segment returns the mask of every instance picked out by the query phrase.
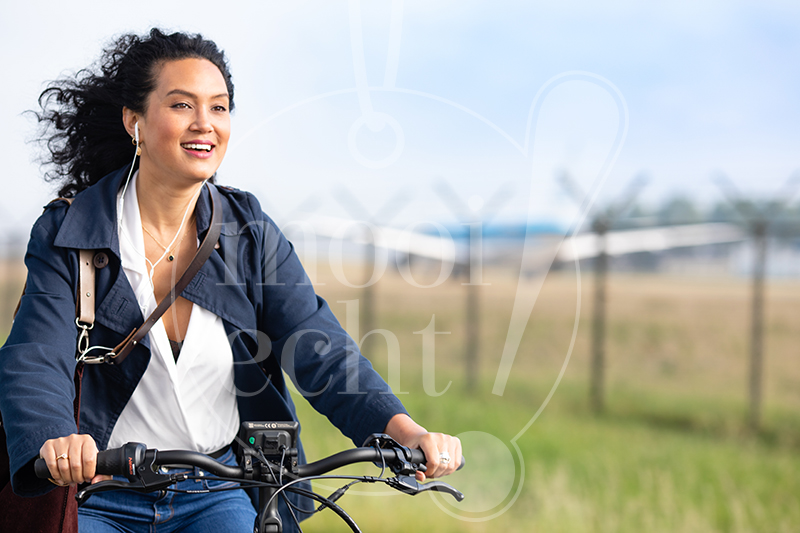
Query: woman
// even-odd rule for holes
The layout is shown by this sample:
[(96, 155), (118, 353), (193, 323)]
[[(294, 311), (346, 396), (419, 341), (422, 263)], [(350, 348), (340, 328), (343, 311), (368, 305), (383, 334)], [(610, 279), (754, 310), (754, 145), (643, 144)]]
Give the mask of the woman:
[[(42, 94), (40, 118), (55, 171), (49, 177), (61, 180), (60, 195), (74, 197), (73, 203), (53, 202), (33, 227), (26, 260), (29, 272), (26, 289), (11, 333), (0, 354), (0, 407), (7, 436), (13, 486), (16, 494), (32, 496), (46, 492), (52, 485), (33, 476), (32, 461), (44, 457), (56, 485), (98, 481), (94, 466), (97, 451), (132, 441), (145, 442), (149, 447), (192, 449), (234, 462), (229, 446), (243, 420), (294, 420), (295, 412), (282, 370), (310, 402), (358, 445), (373, 432), (386, 432), (404, 445), (421, 448), (429, 459), (428, 477), (452, 473), (462, 455), (458, 438), (428, 432), (414, 422), (339, 325), (325, 302), (316, 296), (291, 246), (249, 193), (210, 184), (227, 148), (234, 91), (225, 57), (212, 41), (180, 33), (167, 35), (155, 29), (147, 37), (123, 36), (104, 54), (99, 72), (81, 71), (76, 78), (56, 82)], [(243, 490), (200, 495), (105, 493), (94, 496), (78, 511), (81, 531), (148, 530), (153, 523), (177, 530), (250, 531), (255, 511)], [(119, 365), (97, 364), (84, 366), (79, 431), (75, 427), (73, 407), (75, 358), (75, 297), (78, 274), (77, 251), (87, 248), (105, 253), (109, 261), (96, 271), (96, 322), (89, 335), (93, 346), (116, 346), (169, 293), (194, 256), (210, 224), (210, 187), (218, 188), (224, 221), (219, 246), (145, 339)], [(289, 531), (294, 521), (283, 506), (283, 523)], [(308, 509), (308, 502), (293, 502)]]

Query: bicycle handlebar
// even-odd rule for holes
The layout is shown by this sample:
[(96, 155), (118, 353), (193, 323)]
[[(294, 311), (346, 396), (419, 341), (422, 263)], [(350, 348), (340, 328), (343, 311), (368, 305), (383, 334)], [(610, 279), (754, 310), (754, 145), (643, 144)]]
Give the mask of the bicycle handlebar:
[[(154, 452), (152, 464), (156, 466), (185, 465), (199, 468), (219, 476), (233, 478), (243, 478), (244, 471), (241, 467), (224, 465), (207, 455), (197, 452), (181, 450), (147, 450), (143, 444), (129, 443), (122, 447), (98, 452), (96, 474), (117, 475), (134, 478), (136, 468), (144, 463), (146, 451)], [(367, 447), (346, 450), (314, 462), (298, 466), (298, 477), (309, 477), (323, 474), (348, 465), (364, 462), (394, 464), (398, 459), (425, 465), (426, 459), (421, 449), (406, 449), (407, 454), (395, 449), (382, 449)], [(52, 477), (44, 460), (40, 458), (35, 461), (34, 468), (37, 477), (44, 479)], [(459, 471), (464, 466), (465, 460), (462, 455)]]
[[(425, 464), (426, 460), (424, 453), (418, 449), (407, 449), (408, 455), (397, 449), (381, 449), (370, 447), (363, 447), (343, 451), (309, 464), (298, 466), (299, 477), (305, 477), (321, 475), (344, 466), (363, 462), (382, 463), (391, 464), (397, 461), (408, 461), (412, 463)], [(459, 469), (463, 467), (465, 461), (462, 457)]]
[[(465, 495), (442, 481), (432, 481), (424, 484), (417, 482), (413, 474), (417, 471), (425, 471), (425, 456), (421, 450), (406, 448), (386, 435), (375, 434), (366, 443), (375, 442), (374, 448), (367, 446), (343, 451), (309, 464), (297, 466), (296, 461), (273, 463), (266, 459), (261, 447), (242, 449), (242, 466), (228, 466), (205, 454), (186, 450), (166, 450), (147, 449), (142, 443), (128, 443), (122, 447), (98, 452), (96, 474), (124, 476), (129, 480), (109, 480), (85, 486), (76, 493), (79, 506), (95, 493), (118, 490), (133, 490), (139, 492), (150, 492), (169, 489), (171, 485), (192, 477), (192, 473), (163, 471), (160, 467), (197, 467), (223, 478), (241, 480), (245, 486), (258, 486), (260, 509), (254, 531), (265, 533), (282, 531), (282, 523), (278, 514), (277, 497), (284, 490), (299, 492), (321, 503), (335, 512), (355, 531), (359, 531), (354, 521), (335, 502), (355, 481), (342, 487), (329, 497), (325, 498), (311, 491), (295, 486), (298, 482), (324, 476), (328, 472), (354, 463), (371, 462), (391, 470), (395, 475), (390, 478), (383, 478), (383, 468), (379, 476), (345, 476), (356, 481), (372, 483), (381, 482), (399, 491), (413, 496), (430, 490), (449, 494), (461, 502)], [(50, 478), (50, 472), (44, 460), (40, 458), (34, 462), (35, 474), (41, 478)], [(466, 460), (462, 457), (459, 469), (464, 466)]]

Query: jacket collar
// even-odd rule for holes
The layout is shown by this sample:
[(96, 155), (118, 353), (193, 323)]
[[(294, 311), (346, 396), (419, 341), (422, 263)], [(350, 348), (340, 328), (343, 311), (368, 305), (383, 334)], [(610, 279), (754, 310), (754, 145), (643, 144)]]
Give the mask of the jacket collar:
[[(77, 195), (68, 209), (54, 242), (55, 246), (77, 249), (109, 249), (119, 260), (120, 252), (117, 225), (116, 198), (130, 168), (126, 166), (108, 175)], [(213, 312), (239, 329), (255, 331), (256, 323), (252, 312), (253, 306), (240, 286), (228, 282), (237, 276), (230, 272), (223, 258), (217, 253), (213, 253), (182, 294), (185, 298)], [(122, 268), (104, 300), (97, 305), (96, 320), (126, 336), (132, 327), (138, 327), (143, 321), (135, 296)], [(210, 195), (205, 188), (198, 199), (196, 207), (198, 235), (201, 241), (209, 227), (212, 213)], [(221, 195), (224, 221), (230, 221), (232, 213), (225, 196)]]
[[(119, 257), (120, 252), (117, 225), (116, 197), (130, 169), (126, 166), (106, 176), (76, 196), (65, 217), (54, 242), (55, 246), (79, 249), (109, 249)], [(198, 235), (202, 234), (209, 228), (211, 216), (211, 208), (209, 194), (205, 189), (198, 199), (196, 209)]]
[(76, 196), (67, 212), (54, 242), (56, 246), (69, 248), (84, 249), (111, 249), (119, 258), (119, 245), (117, 233), (116, 208), (116, 195), (123, 181), (127, 176), (128, 167), (126, 166), (108, 175)]

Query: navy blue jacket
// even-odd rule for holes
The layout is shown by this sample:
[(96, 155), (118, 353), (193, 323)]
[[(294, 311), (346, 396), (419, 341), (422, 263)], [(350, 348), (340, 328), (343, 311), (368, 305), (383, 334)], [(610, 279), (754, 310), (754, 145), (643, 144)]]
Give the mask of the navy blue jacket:
[[(264, 213), (252, 194), (220, 186), (224, 222), (219, 246), (181, 296), (221, 317), (232, 344), (239, 413), (242, 421), (295, 420), (297, 415), (284, 378), (288, 375), (310, 403), (358, 446), (373, 432), (382, 432), (392, 415), (406, 411), (336, 320), (327, 303), (316, 295), (291, 245)], [(38, 495), (53, 487), (48, 481), (35, 478), (31, 465), (44, 441), (75, 433), (73, 406), (76, 340), (75, 299), (78, 276), (78, 250), (85, 249), (105, 250), (109, 257), (108, 266), (96, 271), (96, 321), (90, 337), (92, 345), (114, 347), (145, 319), (121, 265), (116, 222), (116, 195), (128, 172), (126, 167), (111, 174), (76, 196), (71, 206), (64, 202), (53, 202), (33, 226), (25, 260), (28, 269), (27, 288), (7, 342), (0, 350), (0, 411), (6, 433), (13, 490), (24, 497)], [(150, 356), (147, 338), (119, 365), (86, 365), (83, 380), (79, 432), (92, 435), (100, 450), (105, 449), (114, 425), (146, 369)], [(196, 205), (198, 236), (203, 238), (211, 219), (210, 194), (204, 189)]]

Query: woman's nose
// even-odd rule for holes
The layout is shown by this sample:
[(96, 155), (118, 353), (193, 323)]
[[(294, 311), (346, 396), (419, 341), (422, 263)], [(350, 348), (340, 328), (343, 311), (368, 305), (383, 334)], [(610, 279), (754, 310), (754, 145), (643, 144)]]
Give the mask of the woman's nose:
[(203, 132), (209, 132), (213, 130), (213, 126), (211, 122), (209, 113), (206, 110), (200, 109), (195, 113), (195, 118), (191, 126), (192, 130)]

